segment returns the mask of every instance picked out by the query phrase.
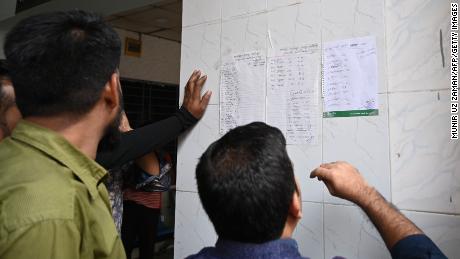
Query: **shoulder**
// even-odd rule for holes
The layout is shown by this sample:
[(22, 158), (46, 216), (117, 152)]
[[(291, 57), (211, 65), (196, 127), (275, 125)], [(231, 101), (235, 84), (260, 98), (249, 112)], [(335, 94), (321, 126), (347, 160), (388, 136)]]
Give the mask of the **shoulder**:
[(201, 250), (196, 254), (190, 255), (185, 258), (187, 259), (216, 259), (223, 258), (216, 254), (216, 249), (213, 247), (206, 247)]
[(441, 259), (447, 258), (436, 245), (429, 237), (423, 234), (414, 235), (408, 236), (399, 241), (391, 248), (390, 252), (393, 258), (421, 258), (419, 259), (428, 258), (432, 258)]
[(39, 151), (32, 148), (27, 148), (22, 144), (8, 139), (0, 144), (0, 162), (2, 165), (0, 169), (0, 199), (1, 203), (0, 218), (0, 226), (7, 231), (12, 231), (43, 221), (55, 219), (60, 220), (73, 218), (74, 199), (75, 195), (75, 189), (71, 188), (72, 172), (68, 169)]

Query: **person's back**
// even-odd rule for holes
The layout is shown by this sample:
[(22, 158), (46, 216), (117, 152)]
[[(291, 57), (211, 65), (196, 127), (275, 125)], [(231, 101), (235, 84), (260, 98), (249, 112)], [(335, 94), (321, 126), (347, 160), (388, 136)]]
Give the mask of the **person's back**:
[[(298, 250), (297, 243), (290, 237), (302, 215), (299, 189), (296, 186), (291, 162), (287, 154), (285, 139), (280, 130), (260, 122), (257, 122), (234, 128), (217, 141), (211, 144), (201, 157), (196, 169), (196, 177), (200, 200), (214, 227), (219, 238), (214, 247), (207, 247), (187, 259), (261, 259), (302, 258)], [(332, 195), (352, 201), (364, 210), (376, 227), (394, 258), (445, 259), (445, 255), (437, 247), (422, 231), (384, 199), (373, 187), (368, 185), (357, 170), (347, 162), (334, 162), (329, 164), (324, 164), (314, 170), (310, 176), (324, 182)]]
[(16, 103), (24, 119), (18, 123), (12, 134), (0, 143), (0, 258), (125, 258), (124, 250), (111, 216), (107, 191), (102, 181), (107, 172), (94, 161), (100, 139), (105, 138), (116, 146), (121, 109), (121, 92), (118, 73), (121, 45), (118, 35), (100, 16), (81, 11), (68, 11), (32, 16), (18, 23), (8, 34), (5, 41), (4, 50), (9, 71), (16, 95)]
[[(51, 131), (23, 121), (15, 130), (11, 136), (0, 143), (0, 197), (1, 204), (0, 221), (0, 258), (68, 258), (78, 254), (81, 258), (108, 257), (115, 258), (119, 255), (124, 253), (122, 247), (114, 248), (119, 240), (118, 234), (113, 226), (113, 220), (108, 208), (106, 191), (102, 184), (98, 184), (93, 176), (98, 174), (100, 179), (105, 174), (105, 170), (81, 153), (64, 139)], [(35, 239), (41, 237), (50, 239), (47, 241)], [(53, 145), (49, 146), (41, 144), (48, 141)]]

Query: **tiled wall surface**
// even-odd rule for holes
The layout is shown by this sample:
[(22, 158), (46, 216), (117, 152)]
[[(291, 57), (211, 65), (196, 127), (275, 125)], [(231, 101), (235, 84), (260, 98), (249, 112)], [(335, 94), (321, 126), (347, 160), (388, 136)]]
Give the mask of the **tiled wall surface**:
[(221, 57), (233, 52), (257, 50), (266, 51), (270, 48), (328, 41), (371, 35), (377, 38), (379, 64), (379, 105), (380, 113), (378, 117), (365, 117), (322, 119), (319, 145), (287, 146), (301, 185), (304, 215), (294, 234), (302, 254), (311, 258), (329, 258), (340, 255), (350, 258), (387, 258), (391, 257), (378, 233), (360, 209), (350, 203), (331, 196), (320, 182), (308, 179), (309, 172), (321, 163), (337, 160), (346, 160), (356, 165), (368, 181), (432, 238), (450, 258), (460, 258), (460, 143), (449, 140), (449, 56), (442, 63), (441, 40), (444, 55), (449, 55), (449, 1), (445, 0), (224, 0), (184, 0), (183, 29), (181, 64), (181, 86), (183, 87), (194, 68), (202, 69), (209, 77), (206, 88), (214, 91), (211, 103), (202, 121), (181, 138), (178, 156), (178, 167), (175, 258), (182, 258), (214, 243), (217, 237), (201, 205), (197, 194), (194, 171), (198, 158), (208, 145), (219, 137), (219, 78)]

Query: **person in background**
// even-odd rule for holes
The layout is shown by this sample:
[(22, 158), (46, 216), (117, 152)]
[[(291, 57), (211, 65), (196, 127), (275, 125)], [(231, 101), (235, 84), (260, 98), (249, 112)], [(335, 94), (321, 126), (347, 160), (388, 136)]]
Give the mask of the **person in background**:
[(15, 90), (17, 106), (24, 119), (19, 122), (11, 135), (0, 143), (0, 258), (125, 258), (124, 248), (113, 223), (106, 187), (101, 183), (107, 171), (94, 161), (99, 141), (105, 136), (116, 144), (121, 113), (121, 92), (118, 68), (120, 60), (121, 42), (116, 32), (100, 16), (87, 12), (74, 10), (65, 12), (56, 12), (28, 17), (18, 23), (7, 33), (4, 49), (9, 71)]
[(6, 60), (0, 60), (0, 141), (6, 137), (10, 136), (13, 130), (16, 126), (18, 122), (21, 118), (21, 115), (16, 105), (15, 100), (15, 95), (11, 80), (6, 64)]
[(183, 100), (181, 108), (172, 116), (163, 120), (135, 129), (131, 128), (127, 119), (122, 121), (120, 129), (121, 135), (117, 145), (113, 145), (111, 139), (105, 137), (100, 143), (96, 157), (96, 161), (110, 172), (105, 182), (108, 189), (112, 208), (112, 212), (118, 232), (121, 233), (122, 220), (123, 216), (123, 180), (130, 172), (134, 162), (145, 171), (149, 171), (154, 165), (151, 156), (154, 150), (162, 147), (166, 144), (175, 139), (182, 133), (194, 125), (201, 119), (205, 112), (209, 102), (212, 92), (208, 90), (202, 97), (201, 92), (207, 78), (200, 70), (194, 70), (185, 86)]
[(157, 185), (153, 184), (145, 184), (147, 179), (153, 179), (156, 175), (159, 179), (164, 178), (168, 178), (173, 165), (171, 156), (167, 153), (159, 151), (155, 151), (150, 154), (145, 156), (132, 167), (132, 175), (137, 176), (141, 180), (129, 183), (124, 191), (124, 208), (122, 228), (122, 239), (126, 252), (127, 258), (131, 258), (131, 254), (136, 245), (136, 241), (138, 241), (139, 247), (139, 259), (150, 259), (154, 258), (155, 245), (160, 214), (162, 192), (168, 190), (170, 181), (166, 181), (166, 184), (161, 184), (158, 180)]
[(182, 133), (194, 125), (201, 119), (205, 112), (212, 94), (209, 90), (205, 92), (203, 96), (201, 95), (202, 89), (207, 79), (207, 75), (202, 75), (201, 71), (195, 70), (190, 77), (185, 87), (182, 105), (178, 111), (172, 116), (163, 120), (123, 133), (117, 145), (112, 145), (110, 139), (106, 138), (102, 140), (97, 153), (96, 161), (104, 167), (108, 169), (117, 168), (146, 154), (151, 152), (155, 149), (163, 146), (176, 138)]
[[(158, 156), (159, 153), (154, 151), (145, 155), (126, 165), (122, 170), (110, 170), (106, 183), (111, 199), (113, 214), (117, 227), (122, 224), (121, 232), (127, 258), (131, 258), (131, 254), (136, 245), (139, 240), (139, 259), (150, 258), (154, 258), (154, 249), (161, 204), (161, 192), (169, 189), (169, 182), (162, 179), (169, 179), (169, 173), (172, 163), (171, 158), (168, 153), (164, 156)], [(121, 132), (128, 132), (133, 130), (125, 113), (123, 113), (120, 129)], [(123, 190), (123, 186), (131, 186), (127, 189)], [(132, 201), (123, 203), (123, 199)]]
[[(201, 157), (196, 169), (196, 176), (199, 196), (203, 207), (212, 223), (218, 236), (218, 240), (214, 247), (204, 248), (196, 254), (187, 257), (191, 259), (218, 258), (237, 258), (241, 259), (260, 258), (301, 258), (296, 241), (292, 239), (292, 234), (302, 216), (301, 197), (294, 175), (293, 167), (287, 153), (285, 139), (280, 130), (259, 121), (232, 130), (210, 145)], [(393, 258), (446, 258), (434, 243), (416, 226), (382, 197), (373, 187), (369, 186), (357, 170), (351, 165), (345, 162), (335, 162), (322, 165), (314, 170), (310, 176), (324, 182), (332, 195), (351, 201), (360, 206), (373, 222), (386, 244)]]

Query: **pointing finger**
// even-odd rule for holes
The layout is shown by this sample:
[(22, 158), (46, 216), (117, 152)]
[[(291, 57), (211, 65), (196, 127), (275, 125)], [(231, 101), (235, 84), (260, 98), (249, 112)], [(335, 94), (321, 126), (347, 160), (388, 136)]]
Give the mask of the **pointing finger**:
[(317, 168), (311, 172), (310, 177), (310, 178), (314, 178), (316, 177), (321, 180), (326, 179), (326, 180), (328, 179), (330, 174), (328, 169), (321, 167), (319, 167)]

